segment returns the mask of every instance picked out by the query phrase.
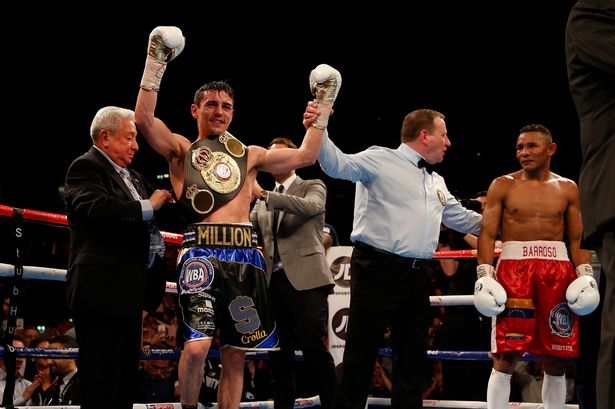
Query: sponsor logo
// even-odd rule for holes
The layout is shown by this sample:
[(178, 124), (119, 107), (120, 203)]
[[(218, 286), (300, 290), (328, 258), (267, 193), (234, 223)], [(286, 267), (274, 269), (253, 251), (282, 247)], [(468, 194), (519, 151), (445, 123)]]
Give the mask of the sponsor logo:
[(181, 272), (179, 282), (181, 290), (181, 294), (188, 293), (193, 293), (210, 287), (213, 281), (214, 275), (214, 268), (210, 261), (201, 257), (197, 257), (195, 258), (190, 258), (184, 262)]
[(332, 325), (333, 331), (337, 337), (345, 341), (346, 339), (346, 335), (348, 322), (349, 312), (349, 308), (342, 308), (336, 312), (333, 316), (331, 321)]
[(350, 257), (346, 256), (342, 256), (337, 258), (331, 263), (330, 270), (332, 276), (336, 284), (341, 287), (349, 288), (351, 275), (350, 268)]
[(447, 202), (446, 197), (446, 196), (442, 190), (438, 189), (437, 188), (437, 192), (438, 198), (442, 206), (445, 206)]
[(569, 308), (566, 303), (560, 303), (553, 308), (550, 312), (549, 317), (549, 322), (551, 333), (558, 336), (565, 338), (572, 336), (572, 314)]

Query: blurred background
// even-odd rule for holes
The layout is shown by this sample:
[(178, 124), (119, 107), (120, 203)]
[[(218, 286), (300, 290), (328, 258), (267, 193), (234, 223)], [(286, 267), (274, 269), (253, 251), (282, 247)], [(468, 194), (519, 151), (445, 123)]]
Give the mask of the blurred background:
[[(145, 59), (149, 32), (158, 25), (179, 25), (186, 38), (185, 50), (168, 68), (163, 79), (156, 113), (173, 130), (193, 140), (198, 132), (189, 111), (194, 92), (202, 83), (223, 79), (235, 87), (235, 115), (229, 131), (246, 144), (267, 145), (272, 138), (285, 135), (299, 144), (303, 135), (302, 114), (309, 98), (308, 76), (312, 68), (325, 62), (340, 70), (344, 80), (329, 127), (330, 137), (348, 154), (376, 145), (398, 147), (403, 116), (417, 108), (433, 108), (445, 114), (452, 147), (436, 171), (445, 177), (449, 190), (460, 198), (473, 197), (475, 192), (486, 189), (494, 177), (517, 170), (514, 147), (520, 126), (541, 122), (551, 130), (559, 146), (551, 170), (577, 181), (580, 163), (577, 117), (568, 90), (564, 52), (564, 32), (571, 1), (521, 1), (507, 3), (479, 2), (409, 2), (396, 6), (381, 2), (343, 8), (327, 3), (289, 4), (282, 6), (257, 1), (247, 4), (174, 2), (156, 10), (150, 5), (138, 12), (125, 10), (126, 4), (110, 2), (89, 6), (88, 12), (56, 3), (24, 10), (4, 17), (12, 20), (11, 28), (3, 25), (5, 84), (3, 95), (5, 108), (0, 167), (0, 204), (59, 213), (65, 212), (59, 191), (70, 162), (90, 147), (89, 125), (97, 109), (108, 104), (134, 108)], [(349, 244), (355, 185), (326, 177), (317, 165), (297, 171), (303, 178), (321, 177), (328, 186), (327, 221), (336, 228), (341, 244)], [(156, 186), (170, 188), (165, 162), (139, 137), (140, 149), (133, 164)], [(265, 188), (274, 186), (270, 175), (258, 176)]]

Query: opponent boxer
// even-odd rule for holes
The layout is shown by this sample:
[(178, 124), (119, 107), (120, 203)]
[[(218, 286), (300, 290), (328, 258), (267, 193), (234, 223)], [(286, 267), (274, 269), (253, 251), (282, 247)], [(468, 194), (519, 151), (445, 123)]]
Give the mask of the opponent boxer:
[(187, 216), (194, 222), (186, 229), (178, 264), (178, 287), (186, 340), (179, 364), (179, 379), (182, 408), (196, 408), (204, 370), (204, 361), (210, 347), (215, 326), (221, 328), (221, 350), (222, 370), (218, 394), (219, 408), (237, 408), (240, 402), (245, 351), (276, 350), (277, 342), (274, 323), (270, 314), (264, 270), (265, 262), (253, 239), (255, 235), (249, 220), (252, 189), (258, 171), (280, 173), (315, 163), (324, 129), (341, 84), (340, 73), (326, 64), (320, 65), (310, 74), (310, 85), (318, 103), (318, 111), (306, 110), (303, 118), (311, 123), (299, 148), (270, 150), (257, 146), (247, 147), (227, 131), (233, 117), (234, 107), (233, 90), (229, 84), (221, 81), (207, 83), (197, 90), (190, 111), (197, 122), (198, 134), (196, 142), (192, 143), (186, 137), (172, 132), (154, 113), (162, 77), (168, 63), (183, 51), (185, 40), (178, 27), (157, 27), (150, 33), (147, 58), (135, 111), (138, 128), (151, 146), (167, 160), (173, 189)]
[[(488, 382), (487, 405), (489, 409), (508, 409), (511, 376), (520, 355), (527, 351), (543, 358), (545, 372), (542, 391), (542, 398), (545, 408), (564, 408), (566, 393), (565, 368), (566, 359), (576, 357), (578, 353), (577, 315), (586, 315), (597, 307), (599, 300), (596, 282), (593, 278), (589, 251), (579, 248), (583, 228), (579, 206), (579, 192), (575, 182), (550, 172), (550, 161), (556, 150), (550, 131), (542, 125), (529, 125), (521, 128), (516, 145), (516, 156), (523, 169), (494, 179), (489, 187), (481, 231), (478, 241), (478, 279), (475, 286), (474, 303), (477, 309), (486, 316), (493, 316), (495, 328), (491, 341), (494, 357), (492, 373)], [(503, 246), (496, 273), (492, 265), (496, 238), (500, 229)], [(569, 260), (564, 235), (568, 237), (570, 254), (576, 270)]]

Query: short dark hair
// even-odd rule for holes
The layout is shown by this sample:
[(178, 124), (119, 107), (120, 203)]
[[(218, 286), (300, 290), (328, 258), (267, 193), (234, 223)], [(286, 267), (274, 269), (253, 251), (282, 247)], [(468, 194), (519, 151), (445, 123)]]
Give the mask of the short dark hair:
[(281, 144), (287, 146), (288, 148), (292, 148), (296, 149), (297, 147), (295, 143), (291, 140), (287, 138), (282, 137), (279, 137), (275, 138), (269, 143), (268, 148), (269, 148), (274, 144)]
[(551, 133), (548, 128), (543, 125), (539, 124), (530, 124), (522, 127), (519, 131), (519, 135), (520, 135), (527, 132), (536, 132), (540, 133), (544, 135), (547, 142), (548, 144), (553, 143), (553, 138)]
[(198, 106), (200, 102), (203, 98), (204, 93), (210, 90), (219, 91), (223, 91), (227, 93), (234, 102), (234, 90), (228, 82), (224, 81), (212, 81), (201, 86), (195, 93), (193, 103)]
[(63, 345), (66, 348), (75, 348), (79, 347), (75, 339), (68, 335), (61, 335), (50, 338), (48, 341), (50, 344), (54, 343), (58, 343)]

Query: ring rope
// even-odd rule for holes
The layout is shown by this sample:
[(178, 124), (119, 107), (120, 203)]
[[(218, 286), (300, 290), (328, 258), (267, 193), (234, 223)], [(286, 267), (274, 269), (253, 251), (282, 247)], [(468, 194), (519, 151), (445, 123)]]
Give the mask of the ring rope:
[[(23, 266), (23, 279), (30, 280), (65, 281), (67, 271), (63, 269), (34, 266)], [(468, 306), (473, 305), (473, 295), (442, 295), (440, 296), (430, 296), (430, 302), (432, 306)], [(0, 263), (0, 277), (13, 277), (14, 266), (10, 264)], [(171, 294), (177, 294), (177, 284), (173, 282), (166, 282), (166, 293)]]
[[(9, 217), (14, 217), (17, 212), (22, 212), (23, 219), (27, 220), (45, 222), (51, 224), (57, 224), (67, 226), (68, 222), (66, 215), (34, 210), (16, 208), (0, 204), (0, 216)], [(474, 250), (458, 250), (436, 251), (433, 258), (436, 259), (461, 258), (475, 258), (478, 252)], [(182, 239), (182, 235), (177, 233), (173, 233), (161, 231), (165, 243), (181, 245)], [(501, 250), (496, 249), (494, 253), (497, 257)]]
[[(16, 208), (0, 204), (0, 216), (67, 226), (68, 220), (66, 215), (34, 210)], [(14, 348), (14, 353), (16, 357), (55, 358), (77, 359), (78, 354), (78, 348)], [(22, 266), (24, 280), (66, 281), (66, 270), (53, 268), (30, 266)], [(490, 352), (480, 351), (437, 351), (427, 350), (427, 359), (472, 360), (491, 360)], [(486, 402), (430, 400), (423, 400), (423, 407), (444, 408), (457, 408), (486, 409)], [(471, 294), (461, 296), (430, 296), (430, 302), (432, 306), (456, 306), (473, 305)], [(140, 359), (178, 359), (182, 350), (169, 349), (141, 350)], [(478, 255), (476, 250), (435, 251), (434, 259), (461, 258), (474, 258)], [(161, 404), (134, 404), (132, 409), (181, 409), (181, 403), (163, 403)], [(317, 397), (296, 400), (294, 408), (305, 408), (318, 406), (321, 400)], [(181, 245), (182, 240), (182, 234), (161, 231), (165, 243)], [(262, 402), (242, 402), (239, 408), (273, 408), (273, 400)], [(375, 407), (390, 407), (390, 398), (368, 398), (368, 405)], [(15, 272), (15, 265), (0, 263), (0, 277), (13, 277)], [(510, 402), (509, 408), (539, 409), (543, 404), (529, 403), (520, 403)], [(268, 352), (246, 352), (246, 359), (263, 359), (268, 357)], [(166, 293), (177, 293), (176, 283), (166, 282)], [(220, 358), (219, 350), (209, 350), (208, 358)], [(383, 356), (391, 356), (391, 348), (383, 348), (378, 352)], [(539, 360), (526, 352), (519, 360)], [(61, 409), (78, 409), (80, 406), (62, 406)], [(565, 405), (565, 409), (578, 409), (578, 405)], [(496, 249), (493, 255), (498, 256), (501, 250)], [(303, 355), (299, 352), (295, 358), (302, 359)], [(0, 357), (4, 357), (4, 351), (0, 350)], [(37, 408), (33, 406), (25, 406), (26, 409)], [(214, 403), (213, 408), (219, 407)]]
[[(17, 357), (50, 358), (51, 359), (77, 359), (79, 348), (47, 348), (13, 347), (16, 358)], [(427, 350), (427, 359), (464, 360), (479, 360), (486, 361), (492, 359), (490, 352), (484, 351), (464, 351), (442, 350)], [(140, 360), (179, 359), (182, 350), (176, 349), (145, 349), (140, 352)], [(246, 358), (253, 360), (268, 359), (269, 355), (268, 352), (246, 352)], [(526, 352), (518, 359), (521, 361), (537, 361), (541, 359)], [(220, 351), (217, 349), (211, 349), (208, 354), (208, 358), (215, 359), (220, 359)], [(392, 352), (391, 348), (380, 348), (379, 355), (388, 357), (392, 356)], [(299, 352), (295, 354), (295, 359), (300, 361), (304, 359), (303, 354)], [(5, 353), (0, 349), (0, 358), (4, 357)]]
[[(487, 409), (487, 402), (475, 401), (432, 400), (423, 400), (423, 408), (472, 409)], [(141, 404), (137, 403), (133, 404), (133, 409), (181, 409), (181, 403), (177, 402), (171, 403), (155, 403)], [(308, 398), (295, 399), (294, 409), (314, 408), (320, 406), (320, 400), (318, 396)], [(273, 401), (262, 401), (260, 402), (241, 402), (239, 407), (243, 409), (273, 409), (274, 405)], [(367, 397), (367, 403), (369, 408), (391, 408), (390, 398), (379, 398)], [(544, 403), (520, 402), (509, 402), (508, 409), (540, 409), (544, 408)], [(79, 405), (70, 405), (66, 406), (18, 406), (22, 409), (40, 409), (44, 408), (67, 409), (80, 409)], [(579, 405), (575, 404), (565, 404), (564, 409), (579, 409)], [(206, 409), (219, 409), (218, 403), (214, 403)], [(199, 409), (206, 407), (199, 405)]]

